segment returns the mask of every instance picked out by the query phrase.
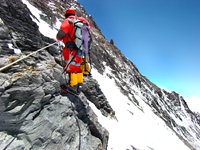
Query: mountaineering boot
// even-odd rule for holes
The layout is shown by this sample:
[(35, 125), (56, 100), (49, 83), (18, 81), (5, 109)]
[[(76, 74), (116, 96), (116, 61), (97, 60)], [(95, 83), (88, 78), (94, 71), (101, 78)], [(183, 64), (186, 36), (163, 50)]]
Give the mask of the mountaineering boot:
[(73, 85), (75, 86), (67, 86), (68, 90), (73, 93), (76, 94), (77, 94), (77, 91), (78, 85)]
[(82, 91), (82, 83), (78, 83), (77, 90), (77, 94), (80, 94)]
[(61, 85), (61, 95), (66, 96), (68, 95), (66, 94), (69, 94), (73, 95), (77, 97), (80, 95), (76, 93), (78, 92), (75, 92), (73, 88), (70, 87), (65, 85)]
[(66, 85), (62, 85), (61, 88), (61, 92), (64, 93), (68, 93), (69, 92), (74, 94), (77, 95), (77, 86), (79, 85), (72, 86)]

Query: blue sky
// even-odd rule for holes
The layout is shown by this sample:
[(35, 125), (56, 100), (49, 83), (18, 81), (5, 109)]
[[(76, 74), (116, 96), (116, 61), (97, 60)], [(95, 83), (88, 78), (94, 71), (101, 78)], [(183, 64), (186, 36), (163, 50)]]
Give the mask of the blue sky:
[(121, 52), (135, 64), (141, 73), (151, 81), (159, 86), (168, 90), (173, 90), (185, 97), (192, 95), (200, 97), (200, 0), (125, 0), (78, 0), (84, 7), (89, 15), (90, 13), (97, 24), (108, 41), (113, 38), (115, 44)]

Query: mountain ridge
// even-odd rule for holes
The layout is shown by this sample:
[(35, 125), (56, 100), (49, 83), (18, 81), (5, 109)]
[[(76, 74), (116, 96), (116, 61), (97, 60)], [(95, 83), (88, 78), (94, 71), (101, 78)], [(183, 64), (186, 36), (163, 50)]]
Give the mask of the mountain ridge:
[[(82, 16), (89, 20), (92, 25), (92, 32), (93, 42), (91, 46), (91, 54), (92, 66), (97, 69), (100, 74), (104, 74), (105, 71), (109, 66), (110, 72), (106, 73), (109, 78), (114, 79), (116, 84), (124, 95), (139, 109), (142, 110), (138, 97), (140, 97), (145, 103), (151, 107), (153, 112), (165, 122), (167, 126), (171, 128), (178, 137), (191, 149), (196, 149), (200, 148), (199, 139), (199, 120), (195, 114), (188, 108), (187, 104), (181, 96), (175, 92), (170, 93), (158, 87), (149, 81), (145, 76), (141, 75), (136, 66), (122, 54), (120, 50), (111, 42), (107, 41), (94, 21), (91, 16), (87, 14), (82, 6), (76, 1), (58, 1), (54, 0), (48, 1), (44, 1), (28, 0), (28, 2), (37, 8), (44, 14), (39, 17), (50, 25), (53, 30), (58, 28), (55, 26), (57, 18), (61, 21), (64, 18), (62, 14), (68, 6), (74, 6), (77, 10), (77, 14)], [(65, 83), (64, 77), (62, 77), (59, 54), (56, 47), (50, 47), (47, 52), (41, 52), (40, 54), (26, 60), (24, 62), (14, 66), (0, 74), (1, 78), (1, 103), (1, 111), (2, 113), (1, 118), (4, 122), (13, 120), (14, 124), (19, 124), (19, 128), (17, 136), (24, 140), (20, 141), (28, 141), (29, 148), (36, 149), (44, 146), (46, 141), (46, 148), (54, 149), (51, 142), (58, 141), (65, 145), (62, 140), (58, 140), (62, 134), (69, 139), (69, 145), (79, 147), (78, 140), (78, 136), (67, 137), (63, 132), (53, 133), (59, 136), (51, 141), (47, 140), (48, 135), (44, 136), (40, 140), (36, 140), (37, 136), (29, 140), (22, 136), (31, 136), (22, 132), (23, 130), (29, 132), (25, 128), (20, 129), (23, 123), (23, 118), (27, 117), (32, 118), (33, 122), (42, 113), (44, 109), (55, 110), (51, 107), (58, 107), (57, 104), (62, 104), (69, 103), (67, 114), (66, 116), (74, 116), (74, 124), (77, 116), (73, 114), (73, 110), (70, 103), (70, 100), (77, 101), (73, 98), (70, 99), (65, 103), (62, 96), (59, 100), (59, 84)], [(1, 37), (2, 42), (0, 51), (1, 51), (1, 66), (4, 66), (9, 63), (5, 56), (10, 57), (14, 55), (13, 50), (9, 48), (5, 45), (13, 40), (24, 55), (55, 41), (41, 34), (38, 29), (38, 25), (30, 18), (37, 18), (34, 15), (23, 2), (17, 6), (15, 1), (4, 1), (1, 4), (1, 27), (4, 27), (1, 31)], [(97, 118), (93, 113), (89, 114), (89, 119), (87, 115), (88, 111), (92, 111), (87, 104), (87, 99), (93, 102), (98, 109), (106, 116), (116, 117), (114, 111), (99, 87), (98, 83), (94, 79), (86, 78), (83, 88), (83, 99), (74, 104), (80, 120), (89, 120), (91, 126), (90, 130), (87, 134), (86, 138), (91, 139), (99, 138), (92, 145), (90, 139), (87, 143), (91, 144), (93, 149), (106, 149), (108, 140), (108, 132), (98, 123)], [(9, 135), (16, 135), (12, 129), (13, 127), (4, 128), (5, 123), (1, 122), (0, 127), (1, 134), (5, 137)], [(181, 120), (191, 120), (190, 125), (185, 127), (178, 124)], [(14, 110), (14, 116), (17, 116), (22, 120), (18, 121), (8, 115), (13, 113)], [(33, 98), (29, 103), (23, 104), (25, 99), (29, 99), (28, 95)], [(84, 104), (79, 110), (78, 105), (84, 100)], [(28, 84), (33, 85), (35, 88), (31, 89)], [(22, 87), (21, 90), (15, 89), (15, 87)], [(8, 10), (13, 10), (10, 16)], [(16, 23), (13, 26), (12, 17)], [(85, 111), (84, 105), (88, 107)], [(25, 146), (20, 142), (21, 147)], [(17, 98), (16, 93), (20, 93)], [(16, 139), (12, 146), (16, 144)], [(39, 147), (35, 146), (39, 142)], [(47, 147), (48, 144), (53, 147)], [(15, 56), (17, 60), (19, 56)], [(38, 73), (42, 73), (41, 77)], [(86, 143), (84, 146), (88, 148)], [(62, 7), (59, 6), (61, 2)], [(74, 132), (78, 135), (80, 133)], [(9, 147), (9, 143), (8, 145), (4, 147)], [(9, 112), (7, 114), (3, 112)], [(82, 126), (85, 126), (83, 122)]]

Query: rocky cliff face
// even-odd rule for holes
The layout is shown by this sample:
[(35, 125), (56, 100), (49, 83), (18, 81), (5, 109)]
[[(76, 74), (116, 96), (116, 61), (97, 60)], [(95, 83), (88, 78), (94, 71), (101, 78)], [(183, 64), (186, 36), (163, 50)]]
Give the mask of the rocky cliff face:
[[(99, 124), (98, 119), (88, 104), (90, 100), (101, 112), (105, 116), (115, 119), (115, 112), (109, 104), (105, 96), (102, 92), (97, 81), (91, 77), (85, 77), (85, 82), (80, 97), (75, 97), (71, 95), (60, 95), (60, 85), (65, 84), (67, 80), (62, 73), (61, 60), (59, 50), (54, 44), (44, 50), (38, 52), (23, 60), (7, 68), (1, 70), (0, 75), (0, 138), (0, 149), (60, 149), (75, 150), (79, 149), (88, 150), (105, 150), (107, 146), (109, 136), (109, 132)], [(63, 19), (63, 14), (68, 7), (72, 6), (76, 8), (78, 14), (88, 19), (93, 26), (92, 31), (93, 41), (91, 47), (91, 54), (92, 66), (97, 69), (99, 73), (103, 74), (108, 66), (110, 70), (107, 76), (115, 80), (116, 84), (124, 95), (142, 111), (138, 97), (151, 107), (153, 112), (163, 120), (185, 144), (191, 149), (200, 149), (200, 134), (199, 119), (194, 113), (190, 111), (186, 103), (182, 97), (175, 92), (169, 93), (153, 84), (139, 72), (135, 65), (122, 54), (112, 42), (108, 42), (102, 34), (100, 30), (91, 17), (86, 13), (84, 9), (77, 1), (61, 0), (44, 0), (40, 1), (36, 0), (1, 0), (0, 7), (0, 67), (4, 67), (14, 61), (16, 61), (43, 47), (55, 42), (55, 40), (45, 36), (39, 31), (39, 27), (34, 20), (39, 21), (23, 1), (27, 1), (41, 11), (40, 18), (47, 23), (53, 29), (57, 29), (56, 22)], [(183, 126), (182, 122), (187, 122), (187, 125)], [(21, 50), (21, 53), (16, 53), (16, 50)]]
[[(53, 45), (44, 50), (34, 54), (10, 67), (1, 70), (0, 77), (0, 97), (0, 148), (3, 149), (64, 149), (74, 150), (81, 149), (95, 149), (97, 150), (106, 149), (109, 135), (108, 131), (99, 124), (97, 117), (89, 106), (87, 100), (88, 97), (105, 116), (114, 116), (114, 112), (102, 92), (96, 80), (89, 77), (85, 77), (84, 94), (82, 93), (80, 97), (76, 97), (68, 95), (64, 96), (60, 94), (60, 85), (66, 83), (67, 78), (62, 72), (61, 59), (57, 47)], [(56, 41), (45, 36), (40, 33), (37, 25), (33, 20), (34, 16), (23, 2), (13, 0), (9, 1), (3, 0), (0, 5), (0, 66), (3, 67), (26, 56), (43, 47)], [(40, 16), (50, 24), (55, 23), (55, 18), (47, 6), (48, 1), (28, 1), (39, 8), (44, 8), (44, 16)], [(22, 52), (16, 55), (15, 50), (19, 50)], [(70, 5), (65, 3), (65, 9)], [(55, 5), (61, 4), (55, 1)], [(93, 95), (92, 99), (90, 95)]]

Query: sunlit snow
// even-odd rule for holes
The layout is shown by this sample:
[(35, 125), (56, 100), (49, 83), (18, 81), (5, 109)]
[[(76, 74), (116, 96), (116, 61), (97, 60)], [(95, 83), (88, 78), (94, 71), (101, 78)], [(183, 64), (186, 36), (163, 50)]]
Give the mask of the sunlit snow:
[(149, 107), (141, 99), (139, 102), (142, 107), (143, 111), (139, 109), (124, 96), (116, 86), (114, 81), (106, 76), (100, 75), (94, 68), (91, 73), (95, 79), (99, 81), (100, 87), (106, 96), (110, 104), (115, 111), (118, 121), (111, 119), (105, 117), (101, 115), (100, 111), (96, 109), (94, 105), (91, 102), (90, 105), (98, 116), (100, 123), (110, 132), (108, 150), (122, 150), (131, 149), (131, 145), (139, 149), (145, 150), (149, 150), (152, 148), (156, 150), (175, 150), (179, 149), (184, 150), (189, 150), (180, 140), (171, 130), (171, 129), (167, 127), (163, 121), (155, 115)]
[[(27, 5), (27, 6), (31, 12), (38, 20), (36, 20), (36, 19), (32, 17), (32, 19), (39, 27), (39, 31), (44, 35), (51, 38), (55, 39), (56, 37), (57, 30), (56, 29), (52, 29), (46, 22), (40, 19), (40, 14), (42, 14), (42, 12), (35, 7), (30, 4), (27, 0), (22, 0), (23, 3)], [(60, 28), (59, 27), (61, 23), (62, 22), (57, 21), (56, 26), (56, 28)]]
[[(109, 103), (116, 113), (117, 120), (112, 119), (107, 117), (104, 117), (98, 109), (90, 102), (90, 105), (98, 116), (99, 121), (109, 132), (109, 137), (108, 150), (122, 150), (133, 149), (131, 146), (141, 150), (189, 150), (187, 146), (177, 137), (169, 127), (167, 127), (163, 120), (154, 114), (149, 106), (142, 100), (140, 95), (134, 95), (139, 102), (140, 108), (136, 106), (123, 95), (120, 90), (115, 84), (114, 80), (107, 77), (104, 73), (104, 75), (99, 74), (93, 67), (92, 72), (93, 77), (99, 82), (101, 88), (107, 99)], [(29, 3), (27, 0), (22, 0), (28, 7), (32, 13), (38, 20), (31, 18), (36, 22), (39, 27), (40, 32), (46, 36), (55, 39), (57, 30), (50, 28), (48, 24), (42, 20), (40, 18), (41, 11), (40, 11)], [(55, 26), (55, 28), (59, 28), (60, 22), (58, 21)], [(107, 66), (106, 72), (110, 72)]]
[(200, 114), (200, 98), (193, 96), (188, 97), (190, 98), (185, 98), (185, 99), (187, 102), (188, 106), (191, 110), (195, 112), (199, 112)]

